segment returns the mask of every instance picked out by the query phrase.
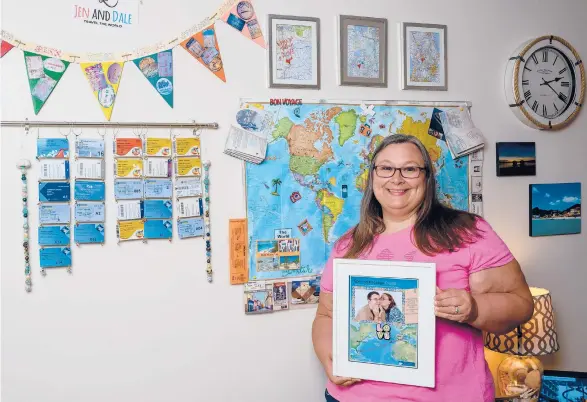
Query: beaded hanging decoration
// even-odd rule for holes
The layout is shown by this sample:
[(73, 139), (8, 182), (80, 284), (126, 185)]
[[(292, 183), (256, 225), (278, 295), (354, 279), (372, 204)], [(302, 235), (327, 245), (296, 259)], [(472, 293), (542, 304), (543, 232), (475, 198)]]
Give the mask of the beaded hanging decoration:
[(29, 234), (28, 211), (28, 196), (27, 175), (27, 171), (31, 166), (31, 162), (26, 159), (22, 159), (17, 162), (17, 167), (21, 173), (22, 190), (21, 194), (22, 198), (23, 232), (23, 241), (22, 245), (24, 249), (25, 271), (25, 288), (27, 292), (31, 292), (32, 290), (31, 270), (30, 266), (29, 247)]
[(213, 278), (212, 277), (213, 272), (212, 268), (211, 259), (211, 239), (210, 216), (210, 197), (209, 188), (210, 182), (209, 175), (209, 171), (211, 163), (210, 161), (206, 161), (203, 163), (204, 171), (204, 196), (205, 210), (204, 214), (205, 230), (206, 251), (207, 263), (207, 279), (210, 284)]

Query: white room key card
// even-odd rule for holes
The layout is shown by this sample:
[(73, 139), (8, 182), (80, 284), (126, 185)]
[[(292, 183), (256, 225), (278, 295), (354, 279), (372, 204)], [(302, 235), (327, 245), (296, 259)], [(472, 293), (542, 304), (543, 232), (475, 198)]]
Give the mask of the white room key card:
[(142, 200), (133, 200), (131, 201), (119, 201), (117, 207), (117, 219), (122, 221), (125, 220), (131, 220), (142, 219), (144, 216), (144, 204)]
[(158, 158), (149, 158), (145, 163), (145, 177), (162, 178), (166, 178), (171, 177), (171, 160)]
[(40, 161), (39, 178), (41, 180), (69, 180), (69, 161), (65, 160), (53, 159), (44, 159)]
[(76, 177), (79, 179), (85, 179), (104, 180), (104, 171), (105, 167), (103, 161), (104, 160), (91, 160), (85, 159), (83, 160), (78, 160), (76, 168)]
[(202, 200), (201, 198), (184, 198), (186, 199), (181, 199), (177, 201), (178, 209), (178, 218), (196, 217), (201, 216), (203, 211)]
[(175, 182), (175, 189), (176, 197), (180, 198), (183, 197), (198, 197), (202, 196), (201, 180), (198, 176), (194, 178), (177, 178)]

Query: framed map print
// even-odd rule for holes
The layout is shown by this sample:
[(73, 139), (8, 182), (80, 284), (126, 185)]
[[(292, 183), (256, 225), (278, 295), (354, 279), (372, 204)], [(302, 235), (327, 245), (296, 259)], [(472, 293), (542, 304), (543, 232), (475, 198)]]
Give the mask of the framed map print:
[(447, 25), (412, 23), (401, 23), (400, 29), (401, 67), (402, 72), (401, 77), (402, 89), (437, 90), (448, 90), (447, 77)]
[(268, 56), (269, 72), (269, 88), (293, 88), (320, 89), (320, 20), (317, 18), (279, 15), (269, 14), (268, 19), (269, 32), (268, 36), (269, 48)]
[(339, 40), (339, 85), (350, 85), (380, 87), (387, 87), (387, 19), (341, 15), (338, 20)]
[(426, 387), (435, 387), (435, 348), (436, 318), (434, 312), (434, 297), (436, 293), (436, 271), (434, 263), (401, 262), (346, 259), (333, 259), (334, 280), (333, 300), (333, 375), (338, 376)]

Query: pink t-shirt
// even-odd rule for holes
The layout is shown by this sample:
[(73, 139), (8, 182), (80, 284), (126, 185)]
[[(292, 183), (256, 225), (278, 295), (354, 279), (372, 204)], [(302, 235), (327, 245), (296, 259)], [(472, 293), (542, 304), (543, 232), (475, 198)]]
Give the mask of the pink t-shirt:
[[(468, 402), (487, 402), (494, 401), (494, 386), (492, 376), (484, 357), (482, 332), (468, 325), (436, 318), (436, 327), (435, 388), (429, 388), (370, 381), (363, 381), (348, 387), (341, 387), (328, 382), (327, 387), (329, 393), (341, 402), (381, 402), (386, 401), (445, 402), (459, 401)], [(453, 253), (445, 253), (430, 257), (420, 252), (411, 241), (412, 226), (392, 234), (386, 234), (375, 237), (371, 252), (361, 257), (363, 259), (415, 261), (437, 263), (437, 286), (441, 289), (453, 288), (469, 290), (469, 275), (484, 269), (501, 266), (513, 260), (514, 256), (502, 240), (485, 220), (480, 219), (477, 226), (482, 231), (482, 239)], [(345, 250), (339, 250), (335, 247), (325, 267), (321, 282), (321, 291), (331, 293), (333, 286), (333, 269), (332, 260), (343, 255)]]

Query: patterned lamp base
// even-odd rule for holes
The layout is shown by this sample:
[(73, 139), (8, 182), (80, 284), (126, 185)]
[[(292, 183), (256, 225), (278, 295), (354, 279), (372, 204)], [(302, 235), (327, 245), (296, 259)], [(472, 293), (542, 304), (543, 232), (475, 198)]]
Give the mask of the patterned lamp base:
[(542, 363), (535, 356), (517, 356), (511, 355), (501, 362), (497, 371), (497, 384), (501, 395), (519, 395), (520, 400), (527, 402), (538, 402), (542, 383), (542, 378), (544, 370)]

